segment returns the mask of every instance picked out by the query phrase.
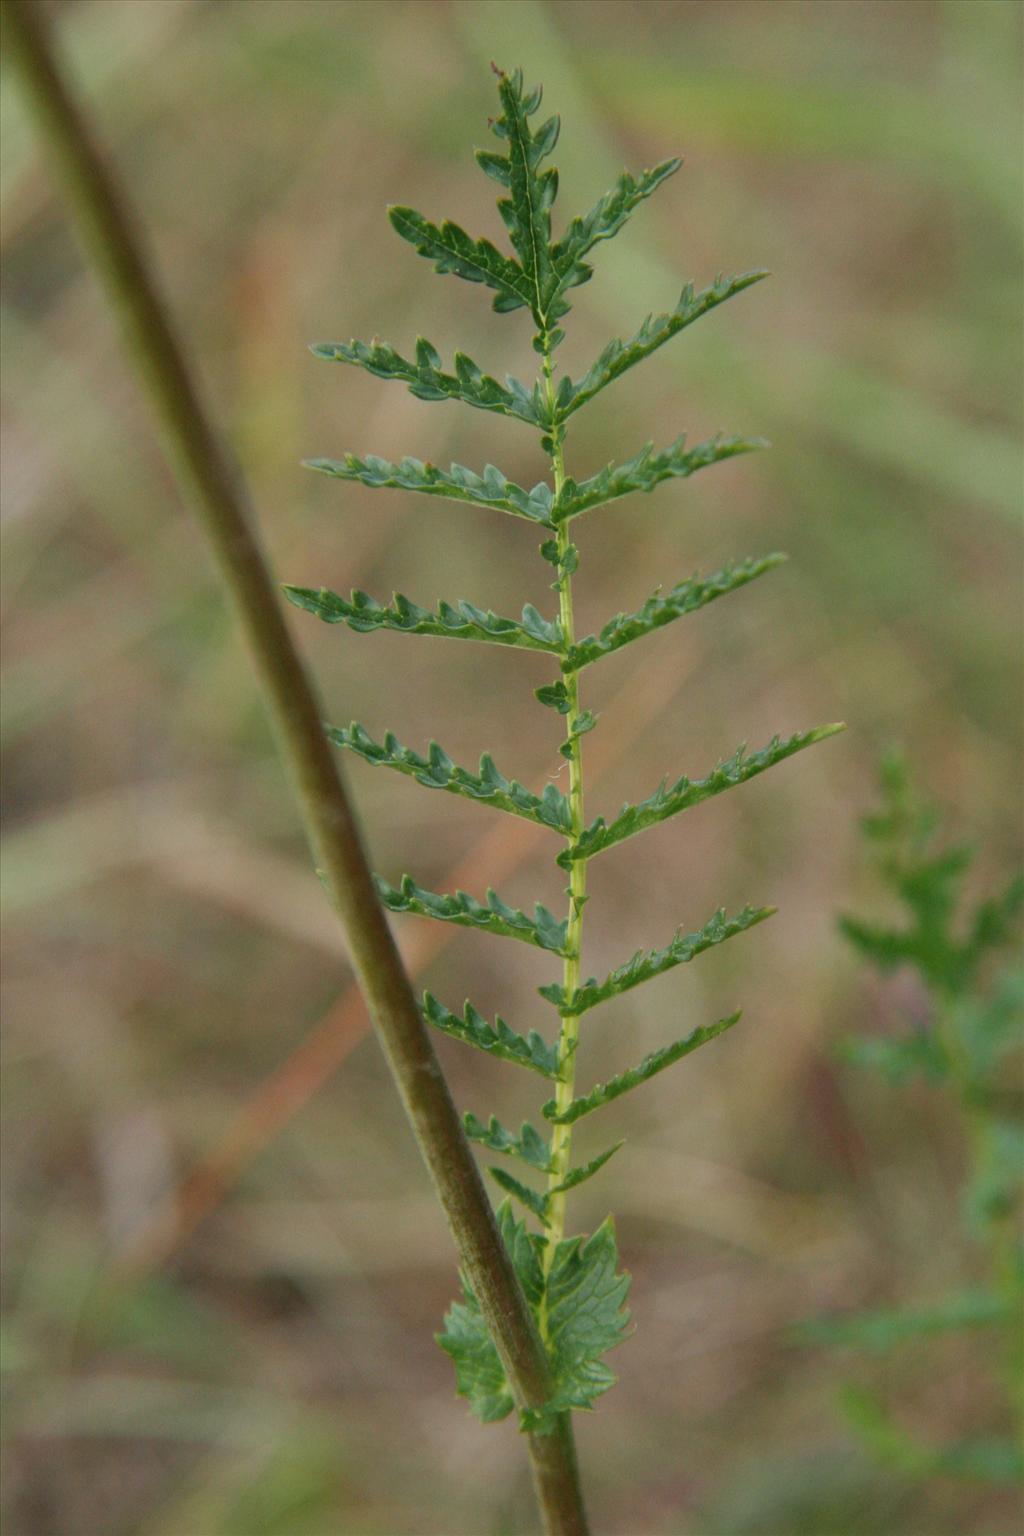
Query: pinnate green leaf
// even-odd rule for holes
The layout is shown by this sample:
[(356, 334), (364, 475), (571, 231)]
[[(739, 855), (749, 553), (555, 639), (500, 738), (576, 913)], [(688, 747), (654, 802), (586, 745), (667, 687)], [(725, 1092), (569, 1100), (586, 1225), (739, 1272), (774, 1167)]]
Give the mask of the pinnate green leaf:
[(693, 781), (684, 776), (670, 785), (663, 781), (653, 795), (635, 805), (627, 804), (609, 825), (600, 816), (583, 832), (576, 843), (559, 855), (558, 862), (565, 868), (579, 858), (591, 858), (622, 841), (707, 799), (746, 782), (794, 754), (843, 730), (844, 724), (836, 723), (794, 735), (784, 740), (776, 735), (765, 747), (749, 755), (743, 745), (703, 779)]
[(541, 482), (528, 491), (510, 481), (494, 465), (487, 465), (481, 476), (456, 463), (446, 472), (412, 457), (406, 457), (396, 463), (370, 454), (363, 460), (348, 453), (343, 459), (317, 458), (304, 461), (305, 467), (334, 478), (358, 482), (372, 488), (397, 488), (505, 512), (528, 520), (549, 529), (555, 526), (551, 518), (552, 492), (547, 483)]
[(678, 583), (666, 593), (656, 592), (638, 610), (628, 614), (620, 613), (606, 623), (599, 634), (586, 637), (569, 648), (562, 667), (565, 672), (577, 671), (687, 614), (697, 611), (718, 598), (737, 590), (785, 561), (786, 555), (775, 553), (757, 559), (752, 558), (730, 565), (706, 578), (693, 577)]
[(464, 1129), (469, 1140), (485, 1146), (494, 1151), (518, 1158), (543, 1173), (550, 1172), (550, 1145), (530, 1123), (523, 1122), (518, 1136), (508, 1130), (492, 1115), (486, 1125), (472, 1112), (466, 1112), (463, 1117)]
[(555, 1004), (562, 1016), (577, 1016), (608, 1000), (697, 957), (701, 953), (749, 929), (773, 915), (776, 909), (772, 907), (755, 908), (747, 906), (734, 917), (727, 917), (724, 908), (717, 911), (700, 930), (686, 935), (679, 932), (663, 950), (637, 951), (630, 960), (615, 969), (600, 983), (592, 977), (568, 997), (562, 985), (554, 984), (539, 989), (541, 996)]
[(534, 919), (504, 903), (493, 890), (488, 890), (486, 904), (461, 891), (451, 894), (438, 894), (418, 886), (409, 875), (404, 875), (399, 888), (376, 876), (376, 885), (381, 901), (391, 912), (414, 914), (473, 928), (501, 936), (514, 937), (554, 953), (565, 955), (567, 920), (559, 921), (541, 904), (536, 904)]
[[(586, 258), (599, 242), (613, 237), (640, 204), (679, 167), (669, 159), (636, 177), (628, 172), (553, 244), (550, 213), (558, 191), (558, 171), (543, 164), (556, 145), (560, 124), (556, 116), (532, 127), (542, 93), (524, 91), (522, 72), (498, 72), (502, 114), (491, 126), (504, 151), (479, 153), (480, 166), (503, 188), (499, 207), (515, 257), (447, 220), (435, 223), (406, 205), (388, 210), (393, 227), (438, 270), (490, 288), (498, 312), (529, 307), (538, 328), (533, 347), (544, 354), (547, 385), (528, 388), (510, 376), (501, 384), (458, 351), (448, 372), (432, 344), (419, 337), (412, 361), (381, 341), (320, 344), (313, 352), (401, 382), (423, 401), (454, 399), (540, 427), (548, 450), (573, 412), (703, 314), (766, 275), (759, 272), (721, 279), (698, 295), (689, 284), (671, 313), (647, 318), (632, 339), (613, 341), (581, 379), (564, 378), (551, 398), (550, 354), (563, 336), (554, 324), (569, 309), (566, 293), (592, 275)], [(546, 1434), (569, 1409), (589, 1407), (615, 1380), (602, 1358), (625, 1334), (627, 1277), (617, 1273), (618, 1255), (610, 1218), (591, 1236), (558, 1240), (527, 1231), (506, 1200), (498, 1213), (499, 1227), (551, 1361), (552, 1395), (542, 1411), (522, 1415), (523, 1428)], [(426, 610), (398, 593), (388, 605), (356, 590), (348, 600), (326, 589), (285, 588), (290, 601), (329, 623), (484, 641), (556, 655), (569, 673), (756, 577), (780, 559), (772, 555), (654, 595), (637, 614), (621, 615), (567, 653), (562, 626), (528, 605), (518, 621), (461, 602)], [(762, 446), (759, 439), (718, 438), (689, 450), (681, 438), (658, 454), (650, 444), (624, 464), (610, 465), (583, 482), (566, 481), (556, 503), (546, 484), (526, 491), (489, 464), (481, 476), (454, 463), (447, 472), (408, 456), (396, 463), (376, 456), (312, 459), (310, 468), (373, 488), (390, 487), (501, 510), (552, 531), (593, 507)], [(344, 729), (327, 728), (331, 740), (375, 766), (388, 766), (424, 785), (482, 801), (572, 837), (577, 832), (566, 797), (551, 784), (540, 797), (502, 775), (485, 753), (477, 774), (457, 766), (435, 742), (420, 756), (388, 732), (380, 744), (356, 722)], [(428, 891), (405, 875), (398, 886), (376, 880), (387, 910), (424, 916), (514, 938), (566, 957), (569, 927), (538, 903), (531, 918), (489, 891), (485, 899)], [(606, 824), (596, 821), (562, 857), (565, 867), (753, 774), (830, 732), (831, 727), (746, 757), (742, 750), (703, 781), (680, 780)], [(569, 996), (558, 986), (541, 989), (564, 1015), (578, 1015), (762, 921), (773, 910), (747, 908), (731, 919), (721, 910), (696, 934), (676, 936), (664, 951), (639, 952), (600, 983), (592, 977)], [(450, 1308), (439, 1343), (454, 1359), (459, 1390), (484, 1421), (505, 1417), (514, 1399), (475, 1296), (463, 1278), (463, 1299)], [(560, 1082), (558, 1046), (515, 1034), (499, 1017), (492, 1026), (467, 1003), (460, 1018), (427, 993), (423, 1017), (447, 1035)], [(559, 1109), (557, 1099), (544, 1105), (545, 1120), (565, 1126), (641, 1084), (736, 1023), (737, 1013), (650, 1054), (640, 1063)], [(551, 1144), (527, 1121), (517, 1134), (467, 1113), (464, 1126), (471, 1141), (551, 1175)], [(569, 688), (561, 681), (538, 691), (540, 701), (573, 717), (565, 752), (596, 722), (590, 711), (570, 710)], [(550, 1199), (499, 1167), (490, 1170), (499, 1184), (547, 1227)], [(556, 569), (561, 594), (579, 558), (576, 547), (547, 538), (541, 553)], [(622, 1142), (557, 1178), (560, 1196), (595, 1175)], [(999, 926), (994, 916), (980, 923), (986, 932)]]
[(370, 764), (387, 766), (411, 777), (424, 787), (440, 789), (489, 805), (566, 835), (571, 832), (571, 817), (567, 798), (550, 782), (539, 797), (526, 790), (518, 781), (507, 779), (495, 766), (489, 754), (482, 754), (477, 774), (456, 765), (437, 743), (432, 742), (425, 757), (400, 743), (389, 730), (380, 744), (356, 721), (348, 727), (327, 727), (328, 738), (338, 746), (352, 751)]
[(527, 1068), (550, 1080), (558, 1079), (559, 1069), (557, 1044), (549, 1044), (534, 1030), (523, 1036), (510, 1029), (503, 1019), (497, 1016), (492, 1027), (467, 1000), (462, 1015), (453, 1014), (430, 993), (426, 991), (423, 1002), (423, 1014), (428, 1023), (443, 1033), (496, 1057)]
[(608, 344), (595, 362), (576, 383), (567, 376), (562, 380), (556, 393), (556, 409), (558, 420), (565, 420), (626, 371), (645, 359), (674, 336), (712, 309), (769, 275), (766, 271), (754, 271), (734, 276), (719, 276), (712, 285), (698, 293), (691, 282), (686, 285), (674, 310), (655, 316), (648, 316), (635, 334), (627, 341), (617, 339)]
[(561, 631), (558, 620), (545, 620), (529, 603), (524, 607), (521, 621), (501, 617), (488, 610), (483, 610), (464, 600), (455, 605), (442, 600), (435, 611), (422, 608), (400, 593), (395, 593), (391, 604), (383, 604), (364, 592), (355, 589), (348, 600), (327, 589), (311, 589), (288, 585), (282, 589), (290, 602), (330, 624), (343, 623), (360, 633), (383, 629), (410, 634), (421, 634), (478, 641), (555, 654), (560, 651)]
[(390, 221), (398, 234), (413, 245), (417, 252), (431, 260), (440, 274), (451, 273), (471, 282), (484, 284), (497, 292), (492, 305), (498, 312), (505, 312), (529, 305), (533, 294), (522, 267), (502, 254), (488, 239), (474, 240), (458, 225), (446, 219), (439, 227), (410, 207), (394, 205), (388, 209)]
[(719, 436), (688, 450), (684, 433), (666, 449), (656, 454), (650, 441), (632, 458), (619, 465), (610, 464), (598, 473), (579, 483), (567, 478), (553, 509), (553, 521), (560, 524), (596, 506), (603, 505), (634, 492), (649, 492), (668, 478), (687, 478), (700, 469), (747, 452), (769, 447), (765, 439)]
[(463, 353), (455, 352), (453, 361), (454, 373), (444, 372), (440, 355), (430, 342), (421, 337), (417, 339), (415, 361), (407, 360), (389, 344), (376, 340), (369, 344), (358, 341), (313, 344), (310, 351), (323, 360), (340, 361), (360, 367), (380, 378), (406, 383), (413, 395), (424, 401), (458, 400), (477, 408), (500, 413), (540, 427), (548, 424), (548, 410), (538, 385), (530, 392), (520, 381), (508, 376), (504, 385), (482, 371), (474, 361)]
[(569, 1106), (560, 1112), (555, 1101), (551, 1100), (543, 1106), (542, 1114), (554, 1124), (570, 1124), (643, 1083), (730, 1028), (740, 1019), (742, 1013), (738, 1012), (709, 1026), (700, 1026), (688, 1036), (645, 1057), (640, 1064), (595, 1087), (587, 1094), (573, 1100)]

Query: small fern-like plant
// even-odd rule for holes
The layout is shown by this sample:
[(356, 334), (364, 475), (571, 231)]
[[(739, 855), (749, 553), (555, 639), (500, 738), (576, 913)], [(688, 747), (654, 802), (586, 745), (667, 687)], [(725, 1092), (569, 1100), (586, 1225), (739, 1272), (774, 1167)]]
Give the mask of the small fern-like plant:
[[(597, 244), (617, 234), (634, 210), (680, 167), (669, 159), (636, 177), (626, 172), (590, 211), (553, 239), (550, 214), (558, 188), (557, 170), (543, 167), (559, 136), (557, 116), (531, 127), (542, 93), (524, 90), (521, 72), (497, 72), (502, 114), (491, 125), (501, 152), (477, 152), (478, 163), (503, 191), (498, 205), (513, 255), (447, 221), (436, 224), (409, 207), (390, 208), (391, 225), (439, 271), (488, 287), (497, 313), (524, 310), (532, 317), (541, 376), (530, 388), (510, 376), (500, 383), (458, 351), (449, 370), (430, 341), (418, 338), (411, 358), (382, 341), (317, 344), (314, 353), (405, 384), (422, 401), (455, 400), (539, 430), (552, 478), (525, 490), (491, 465), (478, 474), (455, 463), (447, 471), (410, 457), (394, 463), (373, 455), (311, 460), (310, 467), (336, 479), (439, 497), (516, 517), (541, 534), (540, 554), (553, 571), (558, 613), (546, 617), (527, 604), (517, 620), (461, 600), (426, 608), (398, 593), (387, 603), (356, 590), (347, 598), (328, 590), (289, 586), (289, 600), (329, 624), (481, 642), (549, 656), (558, 673), (535, 696), (562, 723), (560, 751), (568, 766), (567, 793), (550, 783), (536, 795), (483, 754), (476, 771), (459, 766), (434, 742), (424, 754), (356, 723), (328, 731), (339, 748), (434, 788), (541, 825), (562, 843), (556, 861), (568, 879), (567, 910), (562, 918), (538, 904), (532, 914), (514, 909), (496, 894), (434, 893), (407, 874), (398, 885), (377, 882), (386, 908), (529, 943), (562, 962), (560, 978), (539, 988), (559, 1022), (552, 1038), (487, 1021), (469, 1002), (458, 1012), (426, 993), (423, 1016), (445, 1035), (539, 1075), (549, 1087), (540, 1109), (545, 1131), (527, 1122), (517, 1132), (470, 1112), (463, 1118), (468, 1138), (543, 1181), (539, 1187), (497, 1165), (490, 1170), (506, 1196), (498, 1221), (548, 1354), (554, 1390), (545, 1411), (521, 1414), (523, 1429), (544, 1433), (568, 1410), (589, 1407), (615, 1380), (602, 1356), (625, 1335), (628, 1277), (620, 1273), (611, 1217), (589, 1237), (567, 1232), (567, 1197), (618, 1152), (620, 1141), (581, 1166), (573, 1163), (573, 1128), (578, 1123), (734, 1026), (739, 1013), (700, 1026), (595, 1087), (576, 1091), (581, 1024), (591, 1010), (757, 925), (774, 909), (748, 906), (731, 916), (721, 909), (696, 929), (611, 967), (601, 979), (581, 972), (588, 861), (627, 838), (748, 780), (841, 728), (833, 725), (773, 739), (757, 751), (737, 750), (702, 777), (681, 776), (611, 818), (586, 821), (582, 741), (597, 722), (581, 701), (581, 676), (588, 667), (659, 628), (743, 587), (777, 565), (783, 556), (768, 554), (660, 589), (635, 612), (615, 615), (597, 634), (577, 637), (573, 604), (577, 519), (598, 506), (766, 445), (753, 438), (721, 437), (689, 447), (682, 436), (657, 453), (652, 445), (581, 480), (568, 475), (565, 458), (567, 427), (575, 413), (693, 322), (766, 276), (761, 270), (719, 279), (699, 293), (688, 284), (671, 312), (647, 318), (629, 341), (613, 340), (581, 378), (556, 377), (555, 357), (572, 290), (592, 276), (587, 259)], [(500, 1420), (514, 1408), (511, 1389), (471, 1288), (464, 1282), (464, 1297), (450, 1308), (439, 1342), (454, 1360), (458, 1389), (483, 1421)]]
[(1024, 1037), (1024, 967), (993, 959), (1017, 940), (1024, 903), (1024, 875), (1015, 876), (1001, 893), (968, 909), (962, 887), (973, 853), (965, 846), (940, 846), (938, 811), (918, 798), (902, 756), (893, 753), (882, 762), (882, 807), (861, 822), (875, 853), (881, 879), (902, 909), (902, 920), (886, 925), (843, 916), (840, 928), (852, 945), (883, 975), (906, 969), (918, 992), (913, 1014), (889, 1033), (860, 1036), (844, 1042), (842, 1055), (857, 1064), (879, 1072), (895, 1087), (918, 1078), (945, 1095), (964, 1129), (966, 1152), (962, 1212), (969, 1267), (979, 1283), (925, 1303), (817, 1321), (802, 1328), (804, 1339), (884, 1355), (903, 1345), (950, 1334), (988, 1335), (1004, 1368), (1017, 1435), (965, 1439), (946, 1446), (925, 1445), (904, 1427), (879, 1395), (853, 1384), (843, 1390), (842, 1407), (851, 1425), (881, 1461), (914, 1478), (951, 1477), (998, 1484), (1024, 1479), (1020, 1437), (1024, 1359), (1024, 1265), (1019, 1226), (1024, 1166), (1024, 1127), (1019, 1099), (1019, 1069)]

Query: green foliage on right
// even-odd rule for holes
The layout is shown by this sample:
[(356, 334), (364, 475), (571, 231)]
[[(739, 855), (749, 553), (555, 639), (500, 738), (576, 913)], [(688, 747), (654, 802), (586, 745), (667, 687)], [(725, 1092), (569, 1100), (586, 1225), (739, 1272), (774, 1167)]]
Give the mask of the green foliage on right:
[[(1024, 968), (1019, 959), (1007, 966), (998, 953), (1013, 944), (1024, 907), (1024, 876), (1014, 876), (999, 894), (968, 907), (963, 888), (972, 856), (969, 848), (937, 846), (938, 812), (918, 799), (903, 759), (893, 754), (882, 763), (882, 808), (862, 822), (884, 882), (904, 912), (899, 922), (883, 923), (843, 916), (840, 928), (857, 950), (883, 975), (905, 966), (916, 976), (926, 1001), (926, 1016), (891, 1035), (861, 1037), (845, 1044), (847, 1059), (879, 1070), (895, 1088), (917, 1075), (945, 1094), (962, 1121), (968, 1155), (962, 1215), (969, 1241), (984, 1256), (985, 1283), (933, 1301), (806, 1323), (800, 1331), (806, 1341), (884, 1354), (909, 1341), (935, 1335), (980, 1330), (995, 1338), (1005, 1365), (1013, 1431), (1004, 1438), (967, 1439), (939, 1449), (923, 1444), (901, 1425), (879, 1396), (860, 1388), (847, 1388), (841, 1401), (849, 1423), (878, 1458), (913, 1478), (952, 1477), (996, 1484), (1024, 1480), (1024, 1261), (1020, 1225), (1024, 1177), (1024, 1126), (1008, 1074), (1012, 1064), (1019, 1079), (1024, 1033)], [(991, 958), (997, 968), (992, 977), (984, 963)]]

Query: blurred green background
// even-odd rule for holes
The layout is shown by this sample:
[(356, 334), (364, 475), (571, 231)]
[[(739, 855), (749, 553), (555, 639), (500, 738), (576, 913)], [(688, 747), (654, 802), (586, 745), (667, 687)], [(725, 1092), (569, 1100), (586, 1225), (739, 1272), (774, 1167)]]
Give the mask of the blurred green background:
[[(499, 466), (527, 486), (545, 472), (535, 433), (310, 358), (306, 342), (382, 335), (406, 352), (417, 332), (499, 374), (534, 375), (528, 321), (492, 315), (484, 291), (434, 274), (387, 227), (385, 203), (407, 202), (499, 238), (492, 188), (471, 159), (496, 105), (488, 61), (522, 65), (562, 117), (560, 219), (587, 207), (619, 171), (683, 152), (687, 165), (598, 257), (595, 280), (577, 293), (560, 361), (573, 374), (692, 279), (765, 265), (775, 277), (700, 323), (573, 421), (567, 462), (577, 476), (677, 434), (760, 433), (776, 448), (598, 513), (580, 529), (582, 632), (685, 575), (779, 547), (793, 557), (779, 573), (587, 675), (591, 815), (769, 736), (844, 717), (850, 732), (595, 865), (586, 965), (595, 972), (743, 900), (778, 903), (780, 915), (740, 943), (595, 1015), (582, 1068), (588, 1083), (742, 1001), (743, 1026), (614, 1111), (629, 1146), (572, 1204), (580, 1228), (616, 1211), (638, 1329), (614, 1361), (621, 1383), (578, 1431), (597, 1529), (620, 1536), (947, 1536), (1018, 1529), (1014, 1495), (955, 1483), (916, 1489), (874, 1467), (841, 1427), (835, 1391), (858, 1364), (793, 1346), (790, 1325), (809, 1314), (931, 1297), (977, 1264), (959, 1234), (960, 1133), (928, 1090), (892, 1090), (836, 1063), (835, 1042), (855, 1029), (891, 1026), (894, 998), (864, 977), (835, 934), (835, 912), (878, 900), (857, 835), (882, 747), (895, 740), (981, 856), (973, 879), (981, 892), (1020, 859), (1020, 6), (1000, 0), (658, 0), (375, 0), (78, 0), (54, 12), (70, 59), (149, 230), (167, 290), (242, 460), (282, 580), (549, 610), (549, 573), (525, 524), (307, 475), (298, 460), (347, 450)], [(455, 1287), (451, 1245), (357, 1002), (240, 646), (197, 534), (181, 509), (109, 313), (81, 260), (11, 83), (5, 79), (2, 114), (6, 846), (5, 1495), (10, 1536), (509, 1536), (532, 1529), (530, 1488), (514, 1428), (470, 1421), (431, 1335)], [(550, 671), (539, 658), (329, 629), (294, 615), (330, 715), (473, 764), (481, 748), (535, 789), (558, 771), (558, 723), (530, 697)], [(562, 879), (526, 828), (353, 764), (349, 775), (382, 873), (559, 906)], [(548, 1029), (542, 956), (409, 920), (399, 931), (418, 979), (445, 1000)], [(960, 1343), (913, 1348), (870, 1374), (920, 1433), (941, 1440), (1000, 1411), (983, 1350)], [(529, 1083), (442, 1040), (459, 1105), (515, 1122), (537, 1108)]]

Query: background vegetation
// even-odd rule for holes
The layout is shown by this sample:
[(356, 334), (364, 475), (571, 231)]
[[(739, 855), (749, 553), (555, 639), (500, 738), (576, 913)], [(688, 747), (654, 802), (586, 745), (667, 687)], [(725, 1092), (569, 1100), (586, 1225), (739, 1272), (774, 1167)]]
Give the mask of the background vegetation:
[[(544, 472), (533, 435), (479, 413), (426, 410), (404, 392), (313, 361), (303, 343), (383, 334), (402, 348), (418, 323), (446, 353), (458, 344), (491, 371), (532, 372), (529, 326), (494, 320), (482, 293), (431, 278), (387, 228), (385, 201), (409, 201), (494, 234), (493, 194), (465, 150), (493, 108), (489, 59), (522, 64), (566, 122), (558, 154), (565, 206), (586, 207), (617, 173), (681, 151), (688, 163), (579, 292), (562, 358), (569, 371), (718, 267), (769, 266), (777, 276), (669, 348), (572, 433), (569, 471), (586, 474), (652, 435), (765, 434), (775, 451), (604, 511), (582, 533), (582, 629), (645, 597), (660, 573), (715, 569), (730, 555), (783, 547), (794, 559), (734, 607), (712, 607), (604, 668), (589, 687), (607, 722), (587, 756), (593, 814), (782, 730), (845, 717), (848, 735), (646, 841), (642, 880), (629, 854), (595, 864), (589, 965), (749, 896), (782, 909), (755, 937), (595, 1016), (588, 1067), (595, 1077), (743, 1000), (741, 1028), (618, 1111), (632, 1151), (577, 1200), (583, 1226), (614, 1208), (642, 1328), (616, 1361), (621, 1385), (577, 1430), (601, 1530), (704, 1536), (1012, 1532), (1020, 1511), (1014, 1494), (939, 1479), (921, 1488), (878, 1470), (841, 1427), (835, 1357), (792, 1342), (801, 1317), (938, 1296), (973, 1277), (976, 1257), (957, 1235), (963, 1146), (934, 1091), (891, 1087), (837, 1062), (835, 1043), (921, 1006), (912, 979), (866, 980), (835, 931), (837, 908), (869, 913), (879, 898), (858, 841), (881, 747), (897, 739), (961, 836), (981, 845), (969, 890), (1000, 886), (1021, 854), (1019, 633), (1020, 8), (1007, 0), (656, 3), (442, 0), (82, 0), (58, 8), (65, 42), (154, 239), (164, 280), (243, 458), (282, 580), (473, 599), (501, 611), (548, 597), (528, 529), (303, 474), (299, 458), (348, 450), (496, 463), (526, 485)], [(450, 1245), (343, 964), (238, 642), (197, 536), (179, 508), (110, 319), (81, 263), (11, 88), (3, 91), (6, 854), (5, 1351), (8, 1529), (17, 1536), (327, 1536), (497, 1536), (529, 1529), (530, 1496), (513, 1427), (484, 1432), (469, 1418), (430, 1334), (454, 1289)], [(545, 662), (451, 650), (363, 636), (302, 627), (330, 715), (422, 747), (429, 726), (459, 762), (488, 744), (501, 768), (538, 790), (558, 768), (557, 735), (525, 736)], [(556, 902), (557, 881), (531, 831), (421, 796), (357, 763), (349, 769), (381, 872), (394, 879), (410, 846), (423, 884)], [(1000, 1411), (981, 1345), (970, 1337), (906, 1349), (882, 1367), (887, 1397), (922, 1434), (946, 1440)], [(534, 1027), (534, 955), (491, 955), (470, 936), (407, 923), (402, 942), (422, 984)], [(441, 1041), (459, 1100), (517, 1122), (521, 1084)], [(648, 773), (617, 755), (639, 735)]]

